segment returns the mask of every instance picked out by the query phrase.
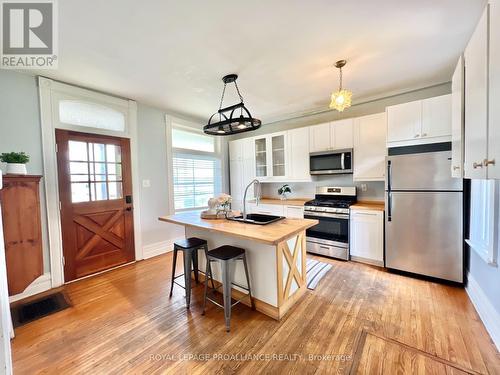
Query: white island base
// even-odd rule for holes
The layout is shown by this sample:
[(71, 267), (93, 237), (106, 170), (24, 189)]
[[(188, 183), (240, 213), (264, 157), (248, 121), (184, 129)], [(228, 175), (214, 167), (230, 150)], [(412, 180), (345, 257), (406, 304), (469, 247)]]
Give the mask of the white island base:
[[(259, 242), (252, 239), (247, 239), (193, 227), (186, 227), (186, 237), (197, 237), (207, 240), (209, 249), (213, 249), (220, 246), (229, 245), (244, 248), (246, 252), (251, 288), (257, 310), (277, 320), (281, 319), (295, 302), (306, 292), (306, 259), (305, 230), (275, 245), (271, 245)], [(246, 285), (246, 281), (243, 262), (235, 260), (231, 266), (232, 280), (237, 284)], [(218, 263), (212, 261), (212, 271), (214, 279), (221, 282), (221, 271)], [(199, 269), (204, 272), (206, 268), (206, 261), (203, 252), (199, 250)], [(238, 299), (247, 292), (233, 285), (233, 298)], [(250, 305), (249, 299), (245, 298), (241, 302)]]

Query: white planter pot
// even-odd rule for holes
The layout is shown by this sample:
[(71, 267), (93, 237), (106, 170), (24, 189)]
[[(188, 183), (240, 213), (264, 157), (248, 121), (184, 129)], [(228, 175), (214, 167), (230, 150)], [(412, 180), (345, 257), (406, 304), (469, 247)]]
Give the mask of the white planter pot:
[(7, 174), (11, 174), (26, 175), (27, 173), (26, 164), (18, 163), (7, 163), (7, 168), (6, 170)]

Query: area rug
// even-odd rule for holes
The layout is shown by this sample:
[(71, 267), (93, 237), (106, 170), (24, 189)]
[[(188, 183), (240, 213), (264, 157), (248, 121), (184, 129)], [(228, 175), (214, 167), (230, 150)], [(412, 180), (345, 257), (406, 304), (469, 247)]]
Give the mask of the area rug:
[(312, 259), (307, 259), (306, 268), (306, 273), (307, 289), (314, 290), (318, 284), (328, 271), (332, 268), (331, 264), (320, 262), (316, 260)]

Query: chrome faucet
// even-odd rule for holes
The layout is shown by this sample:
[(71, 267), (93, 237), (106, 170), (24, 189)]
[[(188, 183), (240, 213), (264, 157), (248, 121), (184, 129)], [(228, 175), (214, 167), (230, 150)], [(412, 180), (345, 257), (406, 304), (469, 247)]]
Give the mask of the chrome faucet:
[(246, 210), (246, 198), (248, 190), (253, 183), (255, 187), (257, 187), (257, 195), (255, 189), (254, 191), (254, 195), (256, 195), (256, 204), (258, 205), (259, 203), (261, 190), (260, 187), (260, 182), (258, 179), (254, 179), (246, 186), (244, 194), (243, 205), (243, 214), (242, 212), (243, 219), (246, 219), (247, 215)]

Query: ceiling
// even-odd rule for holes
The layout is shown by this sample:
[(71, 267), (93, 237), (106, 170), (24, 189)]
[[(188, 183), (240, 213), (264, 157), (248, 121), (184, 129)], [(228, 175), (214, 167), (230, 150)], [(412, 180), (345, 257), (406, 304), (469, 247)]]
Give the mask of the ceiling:
[[(267, 122), (327, 107), (331, 91), (338, 86), (338, 73), (332, 64), (338, 59), (348, 59), (344, 72), (344, 86), (354, 92), (353, 102), (429, 86), (449, 81), (457, 59), (467, 42), (487, 0), (359, 0), (355, 1), (321, 0), (282, 0), (260, 1), (222, 0), (203, 1), (187, 0), (138, 1), (126, 0), (59, 1), (59, 69), (55, 71), (39, 71), (43, 75), (137, 100), (143, 103), (204, 120), (218, 108), (222, 86), (221, 77), (229, 72), (240, 74), (238, 82), (246, 103), (253, 115)], [(228, 105), (235, 103), (237, 98), (232, 87), (226, 96)]]

